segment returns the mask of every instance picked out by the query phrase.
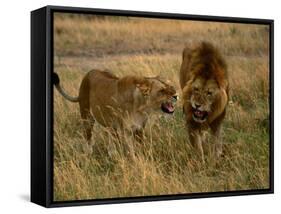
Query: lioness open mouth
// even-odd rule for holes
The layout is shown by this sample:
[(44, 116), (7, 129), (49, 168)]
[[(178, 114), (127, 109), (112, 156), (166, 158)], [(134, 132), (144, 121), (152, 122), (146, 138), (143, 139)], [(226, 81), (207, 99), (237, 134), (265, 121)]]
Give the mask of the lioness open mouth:
[(174, 112), (175, 108), (174, 104), (171, 102), (167, 102), (169, 101), (166, 102), (161, 104), (161, 110), (166, 113), (171, 114)]
[(208, 115), (208, 112), (206, 111), (201, 111), (197, 109), (193, 109), (195, 108), (191, 109), (193, 110), (193, 119), (197, 122), (204, 122), (206, 119)]

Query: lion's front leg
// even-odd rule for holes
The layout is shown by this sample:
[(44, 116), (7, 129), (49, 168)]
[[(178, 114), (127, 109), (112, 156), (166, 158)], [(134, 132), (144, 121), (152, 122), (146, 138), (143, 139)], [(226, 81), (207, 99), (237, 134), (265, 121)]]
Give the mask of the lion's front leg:
[(199, 131), (189, 130), (189, 138), (192, 145), (198, 152), (201, 160), (203, 164), (204, 162), (205, 164), (204, 152), (203, 150), (202, 139)]
[(222, 154), (222, 147), (221, 130), (222, 130), (221, 125), (218, 126), (212, 129), (212, 137), (214, 145), (215, 154), (216, 158), (219, 158)]

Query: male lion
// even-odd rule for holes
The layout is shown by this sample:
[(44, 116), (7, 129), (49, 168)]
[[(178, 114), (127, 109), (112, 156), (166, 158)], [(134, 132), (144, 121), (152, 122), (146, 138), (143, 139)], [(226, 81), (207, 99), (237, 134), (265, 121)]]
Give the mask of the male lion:
[(227, 67), (223, 58), (215, 47), (209, 43), (203, 42), (191, 48), (185, 48), (183, 52), (183, 59), (180, 71), (180, 83), (183, 93), (183, 111), (185, 115), (187, 128), (188, 130), (190, 140), (193, 146), (198, 149), (203, 162), (204, 162), (204, 153), (202, 144), (205, 139), (205, 131), (210, 128), (214, 143), (215, 143), (215, 151), (218, 158), (222, 153), (221, 130), (221, 125), (226, 113), (226, 108), (228, 101), (228, 88)]
[(117, 129), (128, 133), (133, 133), (134, 137), (142, 138), (143, 129), (149, 117), (153, 112), (160, 111), (165, 113), (172, 114), (175, 109), (174, 105), (177, 99), (176, 91), (174, 87), (158, 77), (150, 78), (146, 77), (126, 76), (121, 79), (106, 71), (92, 70), (86, 74), (81, 84), (78, 97), (72, 97), (66, 94), (60, 85), (59, 77), (55, 72), (53, 76), (54, 83), (57, 89), (62, 95), (66, 99), (73, 102), (79, 102), (81, 116), (85, 124), (85, 135), (87, 140), (90, 141), (92, 135), (91, 132), (94, 120), (98, 121), (101, 125), (113, 129), (116, 134)]

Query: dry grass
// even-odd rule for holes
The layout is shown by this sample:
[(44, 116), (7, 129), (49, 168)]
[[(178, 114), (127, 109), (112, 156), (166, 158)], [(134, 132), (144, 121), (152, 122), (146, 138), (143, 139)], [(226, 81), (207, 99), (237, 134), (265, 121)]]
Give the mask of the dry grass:
[(82, 135), (82, 127), (79, 112), (79, 106), (64, 100), (55, 90), (54, 95), (54, 201), (120, 197), (218, 191), (256, 189), (269, 188), (269, 135), (268, 124), (269, 108), (268, 104), (269, 88), (269, 30), (267, 26), (187, 21), (165, 20), (154, 20), (134, 18), (125, 18), (115, 19), (111, 17), (99, 18), (95, 17), (55, 15), (55, 70), (60, 75), (63, 86), (70, 94), (77, 95), (80, 83), (85, 73), (94, 68), (109, 69), (119, 76), (130, 74), (138, 74), (149, 76), (160, 74), (178, 85), (178, 76), (181, 60), (181, 53), (184, 46), (197, 41), (205, 40), (214, 43), (222, 52), (228, 62), (232, 104), (228, 109), (223, 131), (224, 147), (224, 155), (222, 159), (215, 162), (207, 155), (208, 160), (205, 166), (198, 162), (194, 150), (190, 146), (184, 124), (180, 102), (173, 117), (162, 117), (148, 123), (145, 131), (146, 135), (145, 143), (134, 145), (136, 155), (135, 159), (130, 159), (123, 153), (123, 148), (127, 141), (120, 143), (110, 135), (106, 129), (95, 123), (93, 130), (93, 154), (85, 151), (85, 140)]

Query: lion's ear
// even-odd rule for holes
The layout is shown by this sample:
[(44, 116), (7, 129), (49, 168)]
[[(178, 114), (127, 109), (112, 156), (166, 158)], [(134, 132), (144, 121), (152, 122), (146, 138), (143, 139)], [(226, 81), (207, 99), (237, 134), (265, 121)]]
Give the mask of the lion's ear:
[(150, 94), (151, 90), (151, 85), (149, 81), (142, 81), (144, 82), (140, 82), (136, 84), (136, 86), (144, 96), (148, 96)]

